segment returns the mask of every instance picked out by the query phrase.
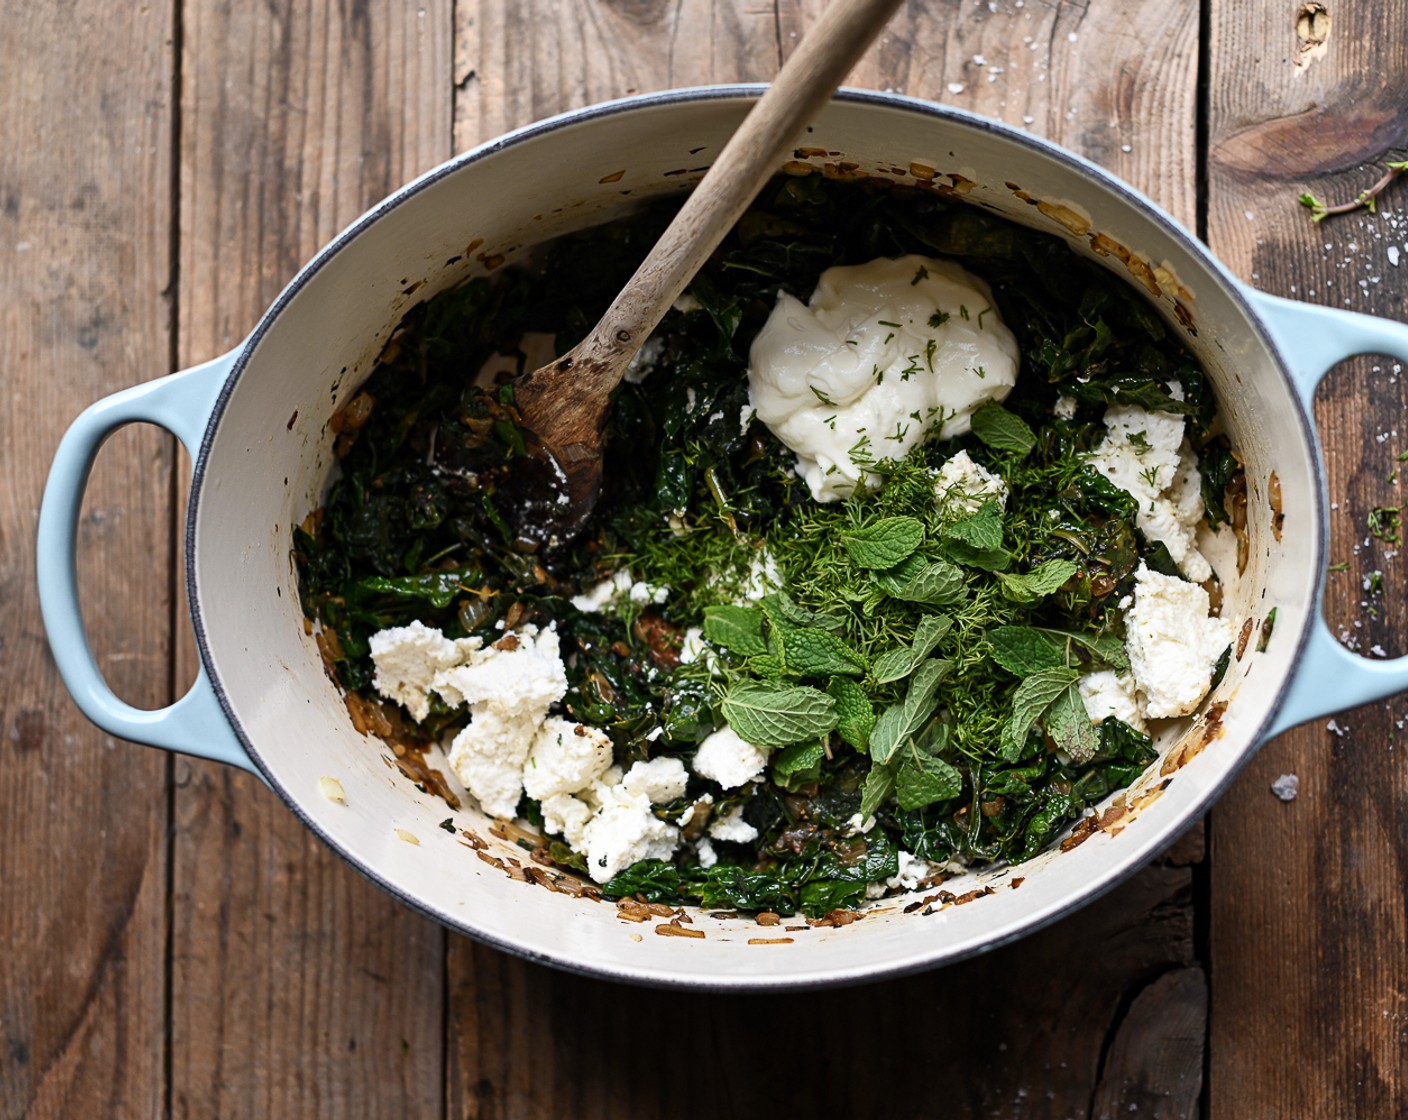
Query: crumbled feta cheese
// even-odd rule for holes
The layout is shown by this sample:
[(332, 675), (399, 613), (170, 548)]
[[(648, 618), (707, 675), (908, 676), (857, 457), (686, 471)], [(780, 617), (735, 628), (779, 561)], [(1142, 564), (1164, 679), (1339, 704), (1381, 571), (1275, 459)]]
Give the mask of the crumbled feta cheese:
[(711, 842), (706, 838), (701, 838), (696, 845), (696, 853), (701, 867), (707, 869), (715, 865), (718, 861), (718, 856)]
[(544, 829), (551, 834), (561, 835), (567, 844), (575, 850), (581, 847), (584, 828), (595, 812), (585, 801), (569, 794), (559, 794), (544, 799), (541, 803)]
[(437, 630), (415, 620), (407, 626), (384, 629), (370, 636), (369, 647), (375, 670), (373, 685), (381, 695), (403, 705), (416, 721), (424, 720), (429, 713), (429, 697), (439, 673), (460, 663), (479, 643), (474, 639), (450, 640)]
[(862, 820), (860, 813), (854, 813), (847, 821), (845, 827), (845, 835), (852, 836), (867, 833), (873, 829), (877, 823), (876, 818), (872, 815)]
[(693, 762), (693, 770), (702, 777), (716, 781), (725, 789), (737, 788), (761, 776), (768, 757), (768, 752), (746, 742), (730, 727), (726, 725), (708, 736), (699, 744)]
[(1004, 399), (1015, 382), (1019, 353), (1014, 337), (998, 316), (985, 283), (955, 264), (912, 255), (823, 271), (808, 306), (783, 291), (750, 351), (750, 402), (769, 429), (797, 455), (797, 469), (817, 501), (834, 501), (881, 481), (871, 468), (882, 459), (898, 460), (937, 430), (945, 439), (969, 432), (971, 414), (983, 401)]
[(1103, 670), (1082, 675), (1077, 683), (1088, 714), (1093, 723), (1099, 723), (1111, 716), (1142, 732), (1147, 729), (1136, 692), (1136, 686), (1133, 677), (1127, 674), (1122, 675), (1113, 670)]
[(621, 569), (608, 578), (593, 585), (571, 600), (574, 607), (585, 613), (600, 613), (623, 599), (640, 605), (661, 604), (668, 598), (671, 589), (635, 581), (629, 569)]
[(472, 649), (462, 664), (442, 671), (434, 687), (453, 706), (468, 702), (472, 721), (455, 736), (449, 752), (449, 764), (486, 813), (500, 817), (513, 817), (523, 787), (522, 772), (528, 753), (551, 705), (566, 694), (567, 682), (556, 629), (529, 626), (508, 634), (492, 647)]
[(698, 627), (688, 627), (685, 632), (682, 639), (679, 654), (680, 664), (688, 664), (692, 663), (709, 652), (709, 648), (704, 642), (702, 629)]
[(606, 579), (588, 588), (571, 600), (574, 607), (585, 613), (599, 613), (619, 598), (630, 594), (634, 581), (629, 569), (622, 569)]
[(1298, 795), (1299, 778), (1294, 774), (1281, 774), (1271, 785), (1271, 790), (1276, 797), (1285, 802), (1293, 801)]
[(680, 759), (673, 757), (661, 757), (646, 761), (636, 761), (625, 774), (621, 782), (621, 787), (634, 794), (644, 795), (652, 804), (664, 804), (684, 795), (688, 779), (687, 771)]
[(528, 796), (541, 801), (556, 795), (576, 793), (597, 780), (612, 763), (612, 741), (603, 731), (558, 717), (550, 717), (543, 723), (534, 740), (523, 769), (523, 787)]
[(867, 899), (877, 899), (895, 890), (912, 891), (943, 873), (943, 867), (915, 856), (901, 849), (897, 854), (898, 867), (896, 875), (881, 881), (875, 881), (867, 884), (866, 895)]
[(747, 843), (757, 839), (759, 834), (756, 828), (743, 819), (743, 806), (739, 804), (714, 819), (708, 827), (708, 834), (714, 839), (722, 841)]
[(664, 603), (669, 595), (670, 591), (669, 587), (660, 587), (643, 582), (633, 582), (627, 595), (631, 602), (642, 605), (652, 604), (657, 605)]
[(967, 451), (960, 451), (944, 462), (935, 475), (935, 495), (945, 510), (960, 516), (975, 512), (988, 500), (994, 500), (1005, 509), (1009, 491), (1003, 480), (974, 461)]
[(1078, 405), (1076, 398), (1062, 394), (1057, 399), (1053, 407), (1053, 413), (1057, 418), (1070, 420), (1075, 417)]
[(685, 314), (702, 309), (702, 304), (691, 292), (684, 292), (672, 304), (673, 309), (681, 314)]
[(680, 833), (676, 826), (657, 818), (652, 811), (649, 797), (617, 785), (604, 789), (601, 808), (583, 827), (580, 846), (584, 848), (590, 873), (598, 882), (605, 882), (626, 868), (643, 859), (667, 859), (675, 852)]
[(1234, 638), (1232, 621), (1211, 617), (1209, 596), (1202, 586), (1151, 571), (1142, 562), (1136, 573), (1134, 601), (1125, 618), (1126, 644), (1135, 681), (1144, 697), (1147, 717), (1156, 719), (1191, 714), (1208, 691), (1215, 663)]
[(1195, 582), (1201, 583), (1211, 576), (1211, 567), (1196, 546), (1196, 532), (1203, 510), (1196, 455), (1184, 438), (1185, 419), (1177, 414), (1148, 411), (1134, 404), (1109, 407), (1103, 420), (1108, 432), (1089, 460), (1092, 467), (1131, 495), (1137, 502), (1136, 524), (1149, 540), (1163, 543), (1182, 573)]

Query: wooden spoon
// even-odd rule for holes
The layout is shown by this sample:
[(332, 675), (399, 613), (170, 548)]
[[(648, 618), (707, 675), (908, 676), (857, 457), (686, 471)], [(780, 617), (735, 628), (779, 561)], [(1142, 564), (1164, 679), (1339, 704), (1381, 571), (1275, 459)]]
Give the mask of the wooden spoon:
[(567, 541), (583, 527), (595, 504), (601, 485), (601, 446), (610, 395), (648, 336), (771, 176), (808, 121), (827, 100), (903, 0), (834, 0), (741, 124), (639, 268), (586, 338), (562, 357), (518, 379), (514, 390), (525, 438), (535, 454), (518, 464), (512, 518), (521, 536), (550, 547)]

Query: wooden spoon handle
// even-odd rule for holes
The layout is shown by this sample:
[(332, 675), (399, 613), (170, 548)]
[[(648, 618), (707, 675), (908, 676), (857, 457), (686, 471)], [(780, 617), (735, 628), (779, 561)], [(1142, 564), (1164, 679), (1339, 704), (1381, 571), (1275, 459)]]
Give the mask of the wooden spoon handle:
[(903, 0), (833, 0), (736, 131), (644, 261), (588, 337), (571, 353), (579, 373), (596, 380), (593, 390), (605, 395), (618, 383), (626, 365), (770, 177), (777, 171), (780, 157), (841, 82)]

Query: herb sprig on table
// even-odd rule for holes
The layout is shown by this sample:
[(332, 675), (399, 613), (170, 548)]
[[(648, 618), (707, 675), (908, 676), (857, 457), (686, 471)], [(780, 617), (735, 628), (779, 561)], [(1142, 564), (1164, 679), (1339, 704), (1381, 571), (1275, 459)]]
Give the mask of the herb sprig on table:
[[(779, 179), (746, 215), (661, 326), (654, 372), (618, 390), (608, 432), (605, 492), (587, 532), (551, 556), (526, 552), (501, 515), (498, 484), (520, 455), (510, 389), (466, 387), (483, 363), (523, 364), (518, 339), (547, 332), (561, 354), (591, 327), (671, 216), (669, 203), (650, 204), (630, 220), (573, 234), (546, 247), (532, 266), (474, 279), (413, 309), (359, 396), (338, 418), (342, 475), (295, 541), (306, 611), (321, 622), (331, 667), (345, 687), (371, 695), (370, 634), (417, 618), (453, 636), (499, 637), (497, 626), (557, 622), (569, 668), (568, 713), (611, 734), (618, 764), (692, 749), (725, 719), (750, 742), (773, 748), (768, 772), (752, 791), (724, 790), (695, 777), (685, 798), (658, 811), (676, 820), (701, 792), (712, 792), (716, 815), (739, 805), (760, 838), (751, 846), (718, 841), (719, 864), (704, 870), (684, 847), (678, 863), (640, 862), (605, 885), (605, 894), (812, 915), (861, 900), (867, 883), (897, 874), (899, 849), (933, 862), (1029, 858), (1091, 804), (1133, 780), (1155, 756), (1148, 738), (1110, 718), (1097, 728), (1086, 718), (1074, 680), (1087, 667), (1124, 667), (1117, 609), (1139, 562), (1170, 572), (1168, 554), (1138, 534), (1133, 498), (1081, 462), (1102, 437), (1103, 408), (1121, 402), (1189, 416), (1189, 437), (1203, 447), (1204, 497), (1211, 521), (1226, 518), (1221, 496), (1236, 461), (1210, 431), (1215, 406), (1203, 374), (1168, 326), (1122, 283), (1060, 242), (929, 191), (811, 177)], [(910, 252), (951, 257), (987, 281), (1023, 355), (1017, 390), (974, 415), (972, 434), (873, 465), (884, 487), (838, 504), (816, 505), (790, 469), (791, 455), (747, 413), (747, 349), (781, 289), (806, 299), (824, 268)], [(934, 470), (959, 449), (1006, 482), (1008, 501), (936, 502)], [(662, 605), (625, 602), (602, 614), (578, 611), (570, 596), (621, 568), (671, 593)], [(436, 701), (417, 733), (429, 740), (456, 729), (466, 718)], [(678, 660), (684, 631), (701, 626), (710, 652), (686, 665)], [(1073, 417), (1052, 415), (1058, 393), (1075, 400)], [(558, 842), (552, 853), (569, 867), (579, 862)]]

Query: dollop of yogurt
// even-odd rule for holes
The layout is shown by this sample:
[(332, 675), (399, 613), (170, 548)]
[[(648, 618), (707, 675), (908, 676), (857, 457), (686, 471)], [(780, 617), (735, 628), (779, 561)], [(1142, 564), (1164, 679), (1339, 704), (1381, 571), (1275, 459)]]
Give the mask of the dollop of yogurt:
[(984, 401), (1003, 401), (1015, 383), (1019, 361), (1017, 341), (999, 317), (986, 284), (954, 263), (911, 255), (825, 270), (808, 304), (784, 292), (750, 348), (750, 401), (758, 417), (797, 457), (797, 470), (818, 502), (834, 501), (880, 481), (873, 467), (884, 460), (900, 460), (917, 444), (931, 437), (951, 438), (969, 432), (971, 415)]

